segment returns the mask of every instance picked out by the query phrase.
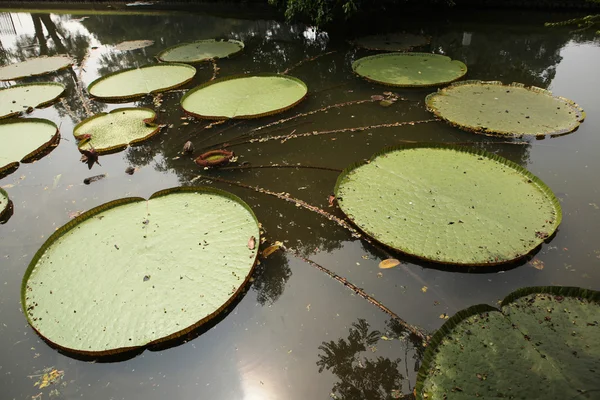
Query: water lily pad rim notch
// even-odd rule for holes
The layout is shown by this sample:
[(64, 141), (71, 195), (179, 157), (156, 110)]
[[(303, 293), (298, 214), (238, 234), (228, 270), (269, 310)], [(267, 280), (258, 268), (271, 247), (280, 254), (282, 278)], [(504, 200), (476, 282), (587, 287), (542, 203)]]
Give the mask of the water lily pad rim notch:
[[(481, 156), (500, 163), (514, 170), (518, 173), (530, 180), (531, 184), (534, 184), (540, 192), (548, 198), (556, 213), (554, 217), (553, 225), (554, 229), (550, 232), (548, 236), (539, 240), (539, 244), (527, 251), (514, 258), (506, 260), (489, 261), (484, 263), (473, 263), (471, 262), (461, 263), (438, 260), (434, 260), (422, 255), (405, 251), (401, 249), (392, 247), (381, 241), (375, 236), (363, 230), (353, 218), (350, 218), (350, 222), (366, 235), (384, 246), (401, 253), (421, 260), (438, 264), (465, 267), (491, 267), (516, 262), (527, 257), (531, 252), (545, 241), (554, 236), (562, 220), (562, 209), (559, 201), (551, 190), (540, 178), (521, 166), (503, 157), (483, 150), (462, 146), (432, 143), (410, 143), (386, 147), (372, 155), (370, 159), (356, 162), (345, 168), (338, 176), (334, 189), (335, 196), (337, 197), (341, 186), (349, 173), (362, 166), (369, 164), (378, 157), (394, 151), (417, 149), (434, 149), (451, 150), (469, 154), (476, 156)], [(341, 199), (338, 198), (338, 205), (341, 209)], [(347, 211), (341, 210), (348, 216)]]
[[(189, 90), (181, 99), (180, 104), (185, 113), (191, 116), (202, 119), (215, 120), (240, 119), (252, 119), (277, 114), (288, 110), (294, 107), (303, 101), (308, 95), (308, 88), (305, 82), (293, 76), (267, 72), (265, 73), (239, 74), (220, 78), (202, 84)], [(243, 115), (236, 115), (232, 117), (212, 115), (205, 115), (196, 113), (185, 108), (183, 105), (186, 99), (198, 91), (210, 86), (227, 81), (254, 77), (269, 77), (287, 79), (293, 81), (305, 89), (304, 95), (292, 103), (280, 108), (257, 114)]]
[[(463, 321), (475, 315), (493, 312), (498, 312), (503, 313), (502, 309), (514, 301), (526, 296), (533, 294), (545, 294), (553, 296), (570, 297), (587, 300), (591, 303), (595, 303), (600, 307), (600, 291), (591, 290), (578, 287), (556, 286), (537, 286), (535, 287), (525, 287), (512, 292), (503, 299), (498, 308), (485, 304), (475, 305), (459, 311), (447, 320), (433, 335), (429, 342), (417, 375), (417, 380), (415, 388), (415, 395), (417, 400), (438, 400), (427, 396), (423, 393), (425, 382), (429, 377), (428, 372), (439, 350), (439, 346), (447, 336), (451, 334), (453, 329)], [(450, 390), (454, 388), (447, 388)]]
[[(31, 320), (26, 308), (27, 282), (38, 262), (47, 250), (60, 238), (83, 222), (101, 213), (120, 206), (140, 202), (145, 202), (175, 193), (205, 193), (224, 197), (235, 202), (243, 207), (250, 215), (258, 227), (259, 223), (250, 206), (239, 197), (231, 193), (217, 188), (205, 187), (185, 186), (187, 187), (175, 187), (162, 190), (151, 195), (147, 200), (140, 197), (131, 197), (114, 200), (91, 209), (76, 217), (55, 231), (51, 235), (34, 255), (24, 274), (21, 285), (21, 301), (23, 311), (29, 324), (39, 336), (52, 346), (67, 353), (75, 354), (90, 357), (105, 357), (141, 349), (145, 349), (153, 345), (164, 343), (181, 337), (198, 328), (224, 312), (231, 303), (242, 293), (248, 289), (248, 284), (252, 277), (257, 263), (259, 251), (255, 252), (251, 267), (244, 280), (226, 302), (210, 314), (193, 324), (169, 335), (148, 342), (142, 345), (116, 348), (103, 351), (94, 351), (78, 350), (62, 346), (46, 337), (35, 328), (35, 324)], [(257, 242), (260, 243), (260, 237), (256, 237)]]

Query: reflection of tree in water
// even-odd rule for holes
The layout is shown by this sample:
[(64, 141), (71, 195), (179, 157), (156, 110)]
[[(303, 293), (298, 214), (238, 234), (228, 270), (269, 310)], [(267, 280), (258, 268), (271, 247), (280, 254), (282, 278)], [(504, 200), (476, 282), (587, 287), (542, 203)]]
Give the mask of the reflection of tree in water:
[(266, 259), (262, 261), (260, 265), (256, 267), (255, 279), (252, 287), (257, 293), (257, 301), (262, 305), (271, 305), (280, 297), (284, 290), (287, 282), (293, 273), (289, 267), (287, 258), (283, 252), (277, 251)]
[[(340, 338), (337, 342), (332, 341), (324, 342), (319, 347), (320, 352), (317, 364), (320, 373), (327, 369), (337, 376), (339, 380), (332, 389), (332, 398), (343, 400), (361, 400), (366, 399), (373, 400), (398, 398), (402, 397), (402, 393), (410, 389), (402, 387), (407, 378), (401, 373), (401, 361), (400, 357), (394, 360), (380, 356), (367, 358), (366, 356), (373, 354), (374, 347), (381, 338), (382, 333), (376, 330), (369, 331), (369, 324), (363, 318), (353, 323), (347, 339)], [(395, 333), (398, 327), (393, 325)], [(398, 333), (403, 334), (401, 328)]]

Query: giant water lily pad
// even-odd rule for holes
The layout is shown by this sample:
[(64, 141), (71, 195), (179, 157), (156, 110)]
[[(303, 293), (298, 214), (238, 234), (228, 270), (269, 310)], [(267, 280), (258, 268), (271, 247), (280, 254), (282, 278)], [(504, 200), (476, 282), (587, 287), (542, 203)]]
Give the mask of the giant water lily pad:
[(168, 48), (157, 55), (157, 58), (162, 61), (170, 62), (193, 63), (205, 61), (212, 59), (225, 58), (244, 49), (244, 42), (233, 40), (222, 40), (208, 39), (206, 40), (201, 40), (190, 43), (181, 44)]
[(520, 259), (553, 234), (561, 221), (562, 214), (559, 202), (549, 188), (538, 178), (523, 168), (499, 156), (463, 147), (426, 145), (416, 144), (387, 149), (373, 156), (369, 162), (356, 164), (344, 170), (337, 180), (335, 192), (340, 208), (360, 229), (383, 244), (413, 256), (436, 262), (463, 265), (493, 265)]
[(194, 67), (186, 64), (172, 63), (161, 63), (163, 64), (149, 65), (142, 67), (123, 70), (108, 74), (92, 82), (88, 87), (88, 92), (93, 96), (100, 99), (115, 100), (127, 99), (149, 94), (162, 92), (182, 85), (188, 82), (194, 77), (196, 70)]
[(63, 55), (57, 55), (59, 56), (45, 57), (39, 57), (26, 60), (21, 62), (0, 67), (0, 81), (13, 80), (33, 76), (42, 75), (67, 68), (74, 64), (74, 61), (71, 57)]
[(113, 110), (109, 113), (100, 113), (84, 120), (74, 127), (73, 134), (80, 142), (78, 147), (83, 150), (88, 150), (93, 148), (99, 153), (107, 153), (121, 150), (131, 145), (147, 140), (159, 132), (160, 127), (153, 122), (156, 116), (153, 110), (146, 108), (121, 108)]
[(308, 90), (306, 84), (297, 78), (275, 74), (264, 74), (260, 75), (229, 77), (215, 80), (204, 84), (189, 91), (181, 100), (181, 105), (186, 112), (197, 117), (211, 119), (244, 118), (254, 118), (273, 114), (284, 111), (294, 106), (304, 99)]
[(31, 107), (40, 107), (51, 103), (59, 97), (65, 91), (65, 86), (59, 83), (51, 82), (37, 83), (18, 85), (3, 89), (0, 89), (0, 118), (4, 118), (19, 114), (27, 110)]
[(0, 188), (0, 221), (2, 221), (5, 215), (8, 211), (10, 202), (8, 195), (4, 189)]
[(430, 38), (422, 35), (402, 32), (372, 35), (359, 38), (355, 40), (355, 44), (360, 47), (372, 50), (391, 51), (407, 51), (411, 49), (429, 44)]
[(459, 312), (445, 323), (433, 337), (428, 347), (417, 379), (416, 392), (417, 398), (430, 400), (461, 399), (597, 399), (600, 368), (600, 292), (568, 287), (535, 287), (518, 290), (505, 298), (499, 309), (485, 305), (474, 306)]
[(59, 139), (58, 127), (52, 122), (44, 119), (32, 118), (21, 120), (8, 120), (0, 122), (0, 178), (8, 173), (13, 171), (19, 166), (19, 162), (32, 162), (49, 150), (53, 144), (57, 143)]
[(468, 131), (490, 135), (511, 136), (536, 135), (558, 135), (571, 132), (576, 129), (585, 118), (585, 114), (579, 106), (570, 100), (560, 97), (556, 97), (546, 90), (534, 87), (526, 87), (522, 84), (516, 83), (504, 85), (500, 82), (465, 81), (451, 85), (427, 96), (426, 105), (429, 111), (453, 125)]
[(465, 75), (467, 71), (465, 64), (457, 60), (453, 60), (446, 56), (426, 53), (387, 53), (361, 58), (353, 63), (352, 68), (355, 73), (368, 80), (387, 85), (402, 87), (419, 87), (436, 86), (449, 83), (459, 79)]
[(30, 324), (45, 339), (63, 349), (89, 355), (107, 355), (175, 338), (188, 332), (218, 315), (241, 292), (253, 269), (257, 255), (257, 248), (249, 248), (249, 238), (260, 239), (258, 224), (252, 211), (242, 200), (226, 192), (210, 188), (185, 187), (156, 192), (148, 201), (141, 198), (125, 198), (99, 206), (81, 215), (54, 232), (35, 255), (24, 275), (22, 287), (22, 305)]

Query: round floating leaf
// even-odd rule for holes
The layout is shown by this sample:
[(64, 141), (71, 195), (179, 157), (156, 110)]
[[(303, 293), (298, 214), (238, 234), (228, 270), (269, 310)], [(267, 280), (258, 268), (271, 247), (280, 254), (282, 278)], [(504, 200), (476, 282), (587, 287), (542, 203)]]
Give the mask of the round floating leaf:
[(429, 44), (430, 38), (420, 35), (409, 33), (391, 33), (387, 34), (370, 35), (355, 40), (355, 44), (360, 47), (372, 50), (391, 51), (407, 51), (413, 48), (423, 46)]
[(8, 195), (4, 189), (0, 188), (0, 221), (2, 221), (5, 215), (8, 211), (10, 202)]
[(264, 74), (260, 75), (228, 77), (219, 79), (206, 83), (191, 90), (182, 98), (181, 105), (186, 112), (197, 117), (211, 119), (244, 118), (254, 118), (273, 114), (284, 111), (294, 106), (304, 99), (308, 90), (306, 84), (297, 78), (275, 74)]
[(88, 86), (88, 92), (93, 96), (100, 99), (115, 100), (127, 99), (141, 96), (147, 94), (162, 92), (182, 85), (190, 81), (196, 73), (196, 69), (192, 66), (186, 64), (172, 63), (163, 63), (161, 64), (151, 65), (114, 72), (97, 79)]
[(448, 399), (498, 399), (587, 399), (598, 398), (598, 376), (600, 369), (600, 344), (598, 340), (600, 315), (600, 292), (578, 288), (560, 287), (535, 287), (518, 290), (505, 298), (500, 310), (486, 305), (474, 306), (459, 312), (445, 323), (433, 337), (424, 356), (424, 360), (418, 375), (416, 390), (417, 399), (437, 400)]
[(551, 92), (535, 87), (526, 87), (522, 84), (516, 83), (504, 85), (500, 82), (465, 81), (451, 85), (427, 96), (426, 105), (429, 111), (453, 125), (465, 130), (477, 133), (505, 136), (542, 135), (559, 135), (574, 131), (583, 121), (585, 117), (584, 111), (576, 104), (570, 100), (560, 97), (553, 96)]
[(111, 111), (110, 113), (100, 113), (84, 120), (74, 127), (73, 133), (76, 139), (80, 140), (78, 147), (83, 150), (88, 150), (93, 148), (99, 153), (106, 153), (119, 151), (125, 148), (129, 145), (138, 143), (148, 139), (160, 131), (160, 127), (153, 122), (156, 116), (153, 110), (146, 108), (120, 108)]
[(181, 44), (168, 48), (157, 55), (157, 58), (162, 61), (172, 62), (193, 63), (205, 61), (212, 59), (225, 58), (244, 49), (244, 42), (233, 40), (221, 40), (209, 39), (207, 40), (201, 40), (190, 43)]
[(125, 41), (118, 44), (114, 46), (114, 49), (120, 51), (130, 51), (148, 47), (154, 44), (154, 40), (134, 40), (130, 41)]
[(354, 165), (344, 170), (337, 180), (335, 192), (340, 208), (363, 231), (383, 244), (408, 254), (435, 262), (465, 265), (493, 265), (520, 259), (553, 234), (561, 221), (562, 214), (559, 202), (551, 191), (540, 179), (521, 167), (499, 156), (462, 147), (416, 144), (387, 149), (377, 154), (368, 162)]
[(42, 75), (62, 69), (70, 67), (75, 62), (69, 56), (59, 55), (60, 56), (44, 57), (40, 57), (29, 59), (25, 61), (0, 67), (0, 81), (13, 80), (33, 76)]
[(467, 68), (464, 63), (442, 55), (423, 53), (386, 53), (362, 58), (354, 62), (352, 66), (354, 72), (360, 76), (368, 80), (391, 86), (406, 87), (423, 87), (443, 85), (462, 78), (467, 73)]
[(43, 337), (60, 348), (87, 355), (107, 355), (179, 337), (218, 315), (242, 291), (252, 272), (257, 256), (257, 249), (248, 249), (249, 237), (260, 239), (258, 223), (251, 209), (236, 196), (216, 189), (187, 187), (167, 190), (155, 194), (147, 201), (140, 198), (125, 198), (108, 203), (88, 211), (57, 230), (36, 253), (25, 274), (22, 286), (22, 305), (30, 324)]
[(52, 122), (44, 119), (32, 118), (20, 120), (8, 120), (0, 122), (0, 177), (1, 177), (13, 171), (19, 166), (19, 162), (29, 162), (33, 161), (44, 154), (54, 144), (58, 142), (59, 138), (58, 127)]
[(6, 118), (20, 113), (26, 111), (30, 107), (34, 108), (46, 105), (56, 100), (65, 90), (65, 86), (59, 83), (49, 82), (43, 83), (36, 83), (17, 85), (4, 89), (0, 89), (0, 118)]

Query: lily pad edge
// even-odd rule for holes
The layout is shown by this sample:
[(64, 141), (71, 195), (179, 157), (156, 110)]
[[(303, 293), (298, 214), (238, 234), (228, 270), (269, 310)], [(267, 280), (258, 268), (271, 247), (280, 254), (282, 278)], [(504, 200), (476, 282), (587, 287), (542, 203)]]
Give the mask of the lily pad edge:
[(175, 45), (167, 48), (158, 53), (155, 57), (159, 62), (163, 63), (170, 62), (168, 63), (174, 63), (170, 61), (164, 61), (161, 56), (176, 48), (182, 47), (187, 45), (191, 45), (197, 43), (212, 41), (217, 42), (233, 42), (241, 48), (239, 50), (228, 55), (223, 57), (215, 57), (202, 59), (186, 62), (186, 64), (197, 64), (209, 61), (214, 60), (229, 58), (239, 53), (244, 50), (245, 46), (244, 42), (239, 40), (231, 39), (203, 39), (191, 42), (186, 42)]
[[(30, 106), (35, 109), (43, 108), (52, 104), (65, 93), (66, 86), (61, 83), (57, 82), (40, 82), (38, 83), (26, 83), (14, 85), (9, 87), (0, 89), (0, 92), (5, 90), (9, 90), (13, 88), (21, 87), (36, 86), (46, 85), (55, 86), (59, 86), (63, 88), (62, 92), (61, 92), (54, 98), (36, 105)], [(12, 113), (1, 116), (0, 115), (0, 119), (4, 119), (9, 118), (13, 116), (22, 114), (25, 110), (21, 111), (16, 111)]]

